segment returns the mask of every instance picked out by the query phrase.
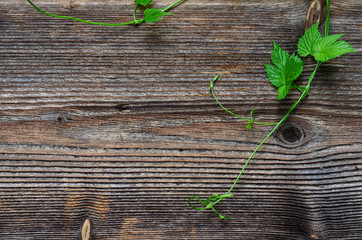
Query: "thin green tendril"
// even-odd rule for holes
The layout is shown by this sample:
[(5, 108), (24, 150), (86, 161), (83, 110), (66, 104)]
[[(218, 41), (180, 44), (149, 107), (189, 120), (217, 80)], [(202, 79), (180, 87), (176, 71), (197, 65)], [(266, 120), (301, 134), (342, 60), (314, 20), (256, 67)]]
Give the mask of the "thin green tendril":
[(218, 100), (214, 91), (214, 85), (215, 81), (219, 79), (220, 74), (219, 74), (215, 76), (215, 77), (210, 83), (210, 90), (215, 100), (223, 110), (236, 117), (243, 120), (248, 122), (247, 129), (251, 130), (252, 128), (252, 124), (265, 125), (275, 125), (278, 123), (271, 123), (255, 122), (254, 119), (253, 114), (257, 107), (256, 107), (250, 112), (251, 117), (250, 119), (240, 116), (232, 112), (223, 106), (219, 100)]
[(168, 11), (169, 10), (177, 5), (183, 1), (185, 0), (179, 0), (175, 2), (162, 10), (164, 12)]
[[(195, 196), (191, 196), (188, 200), (190, 207), (194, 209), (199, 211), (204, 210), (211, 208), (221, 219), (230, 219), (225, 217), (217, 212), (214, 208), (215, 205), (225, 198), (233, 196), (231, 193), (250, 161), (256, 153), (260, 148), (278, 128), (282, 123), (286, 121), (290, 114), (296, 107), (307, 95), (309, 91), (312, 82), (318, 69), (321, 65), (322, 62), (318, 61), (314, 70), (310, 76), (306, 87), (299, 89), (303, 89), (302, 93), (298, 100), (290, 107), (288, 111), (285, 115), (276, 125), (272, 130), (255, 149), (248, 159), (244, 164), (239, 174), (231, 187), (225, 194), (220, 196), (216, 194), (212, 195), (203, 202), (199, 197)], [(325, 29), (325, 36), (327, 36), (329, 32), (329, 6), (330, 8), (329, 0), (327, 0), (328, 13), (327, 15)], [(198, 200), (202, 207), (200, 208), (194, 207), (190, 201), (194, 199)], [(235, 116), (235, 115), (221, 105), (214, 95), (215, 99), (224, 110), (231, 114)], [(219, 75), (217, 75), (211, 83), (209, 88), (213, 89), (213, 83), (218, 79)], [(238, 116), (236, 116), (247, 121), (249, 120)]]
[(136, 3), (134, 8), (133, 15), (133, 23), (139, 22), (138, 21), (136, 18), (136, 13), (138, 6), (138, 4)]
[[(140, 24), (146, 20), (142, 19), (136, 19), (136, 11), (138, 4), (136, 4), (133, 15), (133, 21), (126, 22), (120, 23), (111, 23), (95, 22), (82, 19), (74, 17), (68, 16), (58, 15), (49, 13), (43, 10), (38, 7), (32, 2), (29, 0), (27, 0), (36, 10), (45, 15), (53, 17), (58, 18), (68, 19), (78, 21), (85, 23), (94, 25), (113, 26), (119, 26), (135, 24), (135, 25)], [(161, 10), (164, 11), (164, 12), (172, 8), (184, 0), (179, 0), (174, 3), (163, 9)]]

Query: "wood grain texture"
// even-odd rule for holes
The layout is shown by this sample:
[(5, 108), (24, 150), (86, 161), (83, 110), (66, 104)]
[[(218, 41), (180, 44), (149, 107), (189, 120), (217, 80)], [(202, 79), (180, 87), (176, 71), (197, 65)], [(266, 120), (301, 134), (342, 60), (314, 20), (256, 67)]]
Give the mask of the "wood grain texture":
[[(298, 38), (302, 34), (309, 1), (284, 0), (280, 1), (205, 1), (188, 1), (172, 11), (173, 15), (158, 23), (137, 26), (111, 27), (92, 26), (72, 21), (50, 18), (38, 13), (24, 1), (2, 0), (0, 7), (0, 239), (81, 239), (82, 224), (89, 218), (92, 239), (362, 239), (362, 114), (361, 53), (345, 55), (322, 66), (313, 82), (310, 93), (280, 130), (257, 153), (234, 191), (235, 197), (225, 200), (217, 208), (223, 215), (231, 217), (231, 221), (221, 221), (212, 211), (197, 212), (188, 207), (187, 198), (193, 194), (205, 198), (214, 193), (223, 194), (231, 186), (242, 165), (257, 145), (271, 131), (270, 127), (255, 126), (253, 131), (247, 131), (244, 123), (226, 114), (213, 100), (208, 88), (210, 80), (218, 73), (222, 74), (214, 89), (219, 99), (229, 109), (245, 116), (257, 105), (256, 116), (259, 121), (278, 121), (300, 94), (295, 90), (285, 101), (276, 102), (276, 92), (266, 79), (262, 63), (268, 63), (273, 40), (290, 53), (295, 51)], [(82, 1), (33, 1), (45, 10), (54, 13), (74, 16), (96, 21), (113, 22), (129, 21), (132, 16), (132, 1), (105, 1), (103, 5)], [(343, 38), (358, 50), (362, 50), (362, 4), (360, 0), (332, 1), (331, 33), (347, 33)], [(305, 84), (315, 64), (308, 58), (303, 76), (298, 81)], [(166, 6), (170, 1), (156, 1), (155, 6)]]

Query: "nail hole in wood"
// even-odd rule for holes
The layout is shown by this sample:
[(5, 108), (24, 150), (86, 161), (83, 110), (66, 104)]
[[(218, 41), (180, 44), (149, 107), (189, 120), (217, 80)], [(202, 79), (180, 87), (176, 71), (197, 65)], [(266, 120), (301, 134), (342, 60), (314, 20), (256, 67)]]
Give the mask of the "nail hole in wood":
[(57, 122), (63, 122), (64, 121), (63, 117), (58, 117), (57, 120)]
[(125, 104), (120, 104), (116, 106), (116, 110), (117, 109), (122, 112), (122, 111), (129, 110), (130, 109), (129, 105)]
[(70, 120), (72, 119), (68, 116), (66, 115), (61, 115), (57, 117), (56, 120), (57, 123), (65, 123), (69, 121)]

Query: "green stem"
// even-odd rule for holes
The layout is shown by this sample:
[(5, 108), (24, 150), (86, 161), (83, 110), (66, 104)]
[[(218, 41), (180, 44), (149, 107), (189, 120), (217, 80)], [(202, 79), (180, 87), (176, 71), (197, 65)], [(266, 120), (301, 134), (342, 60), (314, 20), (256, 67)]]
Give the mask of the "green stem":
[(328, 36), (329, 32), (330, 18), (330, 1), (328, 0), (326, 0), (327, 8), (327, 14), (325, 28), (325, 36)]
[(185, 0), (179, 0), (175, 2), (162, 10), (164, 12), (165, 12), (172, 8), (183, 1)]
[(297, 89), (298, 90), (302, 92), (305, 90), (305, 87), (300, 87), (296, 85), (293, 83), (292, 82), (292, 87)]
[[(34, 4), (31, 0), (27, 0), (36, 10), (45, 15), (53, 17), (58, 18), (68, 19), (78, 21), (85, 23), (94, 25), (113, 26), (120, 26), (127, 25), (136, 24), (136, 25), (141, 23), (144, 22), (144, 19), (141, 19), (137, 20), (136, 17), (136, 11), (138, 4), (135, 5), (133, 16), (133, 21), (126, 22), (120, 23), (111, 23), (95, 22), (82, 19), (69, 16), (58, 15), (49, 13), (42, 10)], [(175, 2), (162, 10), (164, 12), (172, 8), (176, 5), (185, 0), (179, 0)]]
[(214, 91), (214, 83), (219, 77), (219, 73), (210, 83), (210, 89), (214, 99), (216, 99), (215, 100), (223, 110), (236, 117), (243, 120), (253, 124), (264, 125), (275, 125), (278, 123), (268, 123), (258, 122), (254, 122), (253, 119), (248, 119), (244, 117), (238, 115), (232, 112), (223, 106), (217, 98)]
[(36, 5), (29, 0), (27, 1), (38, 11), (48, 16), (54, 17), (57, 18), (69, 19), (78, 21), (94, 25), (98, 25), (113, 26), (118, 26), (134, 24), (134, 21), (119, 23), (107, 23), (88, 21), (83, 19), (67, 16), (57, 15), (49, 13), (46, 12), (37, 7)]
[(248, 159), (244, 165), (242, 169), (231, 188), (229, 190), (226, 194), (227, 196), (231, 192), (237, 183), (246, 167), (250, 161), (259, 149), (268, 139), (276, 130), (282, 123), (286, 121), (290, 114), (300, 102), (302, 100), (307, 96), (311, 83), (315, 75), (317, 70), (321, 64), (321, 62), (318, 62), (315, 68), (310, 77), (307, 85), (301, 96), (299, 98), (289, 109), (285, 116), (281, 119), (273, 129), (264, 139), (256, 148)]

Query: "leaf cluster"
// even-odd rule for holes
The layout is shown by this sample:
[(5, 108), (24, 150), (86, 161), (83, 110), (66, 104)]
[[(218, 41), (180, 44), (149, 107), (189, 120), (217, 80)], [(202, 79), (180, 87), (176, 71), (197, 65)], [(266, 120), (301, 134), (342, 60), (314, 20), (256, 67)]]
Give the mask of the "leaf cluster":
[[(302, 57), (306, 57), (310, 55), (318, 62), (325, 62), (338, 57), (346, 53), (353, 52), (357, 52), (347, 41), (337, 40), (345, 34), (338, 34), (322, 37), (322, 36), (318, 28), (319, 24), (317, 23), (307, 30), (305, 34), (300, 38), (297, 46), (298, 48), (298, 54)], [(294, 85), (293, 81), (297, 79), (302, 73), (304, 63), (299, 56), (294, 53), (290, 55), (279, 47), (274, 41), (274, 49), (271, 55), (271, 61), (273, 65), (264, 64), (267, 77), (272, 85), (278, 88), (278, 94), (277, 99), (280, 100), (284, 99), (287, 95), (292, 87), (303, 89)]]
[(289, 92), (291, 88), (293, 81), (297, 79), (301, 74), (303, 70), (303, 62), (294, 52), (291, 56), (285, 51), (280, 48), (274, 41), (274, 49), (271, 55), (271, 60), (274, 65), (270, 65), (264, 64), (267, 76), (271, 84), (278, 88), (278, 95), (277, 99), (280, 100), (284, 99)]

